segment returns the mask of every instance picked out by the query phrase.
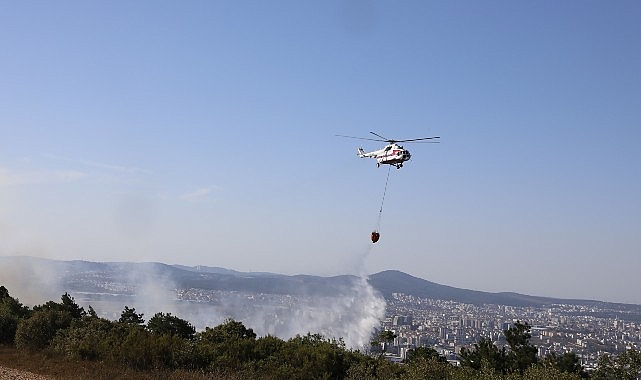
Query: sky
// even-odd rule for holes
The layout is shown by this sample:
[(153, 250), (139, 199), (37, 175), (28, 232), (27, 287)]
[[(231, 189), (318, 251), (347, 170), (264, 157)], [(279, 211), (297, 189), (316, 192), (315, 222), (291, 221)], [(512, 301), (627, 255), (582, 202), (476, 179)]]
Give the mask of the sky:
[[(0, 11), (0, 256), (27, 255), (61, 260), (126, 261), (217, 266), (235, 270), (317, 275), (362, 274), (394, 269), (438, 283), (468, 289), (641, 304), (641, 106), (641, 4), (637, 1), (343, 1), (192, 1), (188, 2), (130, 1), (3, 2)], [(380, 225), (381, 241), (372, 245), (369, 234), (377, 224), (388, 169), (356, 156), (356, 149), (377, 150), (385, 144), (336, 136), (372, 137), (371, 131), (396, 140), (440, 136), (440, 144), (403, 144), (413, 155), (401, 170), (391, 168)]]

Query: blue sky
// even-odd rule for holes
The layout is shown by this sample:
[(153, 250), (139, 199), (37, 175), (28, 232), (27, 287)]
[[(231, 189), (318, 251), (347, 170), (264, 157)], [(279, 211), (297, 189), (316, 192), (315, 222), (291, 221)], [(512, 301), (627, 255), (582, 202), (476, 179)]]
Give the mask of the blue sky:
[[(641, 154), (638, 148), (641, 137), (641, 3), (634, 1), (504, 1), (382, 2), (353, 0), (319, 2), (205, 1), (177, 2), (13, 2), (0, 5), (0, 202), (0, 254), (103, 261), (143, 261), (218, 266), (239, 270), (329, 275), (397, 269), (442, 284), (487, 291), (513, 291), (535, 295), (641, 303)], [(387, 169), (356, 157), (356, 148), (379, 149), (376, 142), (337, 138), (336, 134), (367, 137), (370, 130), (395, 139), (441, 136), (441, 144), (405, 144), (413, 156), (403, 169), (391, 171), (381, 226), (381, 241), (372, 247), (368, 235), (375, 228)]]

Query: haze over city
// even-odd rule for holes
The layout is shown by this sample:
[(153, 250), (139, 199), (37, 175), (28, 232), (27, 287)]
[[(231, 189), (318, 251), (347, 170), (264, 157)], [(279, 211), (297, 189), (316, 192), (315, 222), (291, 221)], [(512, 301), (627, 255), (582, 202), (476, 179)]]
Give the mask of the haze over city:
[[(0, 256), (25, 255), (64, 260), (125, 261), (217, 266), (236, 270), (315, 275), (368, 274), (392, 268), (435, 282), (468, 289), (641, 304), (641, 251), (641, 123), (641, 4), (637, 2), (372, 2), (355, 0), (317, 3), (214, 2), (166, 3), (150, 2), (23, 2), (2, 4), (0, 46), (6, 55), (0, 65)], [(379, 149), (384, 143), (340, 138), (335, 134), (368, 137), (370, 130), (395, 140), (440, 136), (441, 144), (403, 144), (413, 155), (401, 170), (392, 168), (381, 220), (381, 240), (372, 246), (368, 236), (376, 225), (388, 168), (356, 156), (356, 148)]]

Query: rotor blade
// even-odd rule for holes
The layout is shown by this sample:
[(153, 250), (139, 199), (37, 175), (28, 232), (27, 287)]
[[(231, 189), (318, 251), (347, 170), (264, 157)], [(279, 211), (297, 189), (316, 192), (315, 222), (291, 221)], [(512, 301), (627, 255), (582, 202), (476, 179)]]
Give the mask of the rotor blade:
[(369, 138), (358, 137), (350, 136), (340, 135), (336, 135), (334, 136), (341, 137), (357, 139), (365, 140), (376, 141), (382, 141), (387, 142), (388, 140), (375, 139)]
[(440, 137), (436, 136), (438, 137), (430, 137), (422, 138), (412, 139), (400, 140), (396, 140), (396, 142), (413, 142), (421, 140), (439, 139)]
[(376, 133), (370, 131), (370, 133), (384, 140), (380, 140), (382, 141), (393, 142), (397, 141), (395, 140), (388, 139)]

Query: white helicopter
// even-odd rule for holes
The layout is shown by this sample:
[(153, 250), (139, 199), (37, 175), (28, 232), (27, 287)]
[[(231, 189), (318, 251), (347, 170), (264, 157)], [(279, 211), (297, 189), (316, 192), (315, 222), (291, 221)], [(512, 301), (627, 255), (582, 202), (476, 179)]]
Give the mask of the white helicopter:
[(377, 163), (377, 167), (386, 164), (394, 166), (399, 169), (403, 166), (403, 162), (408, 161), (411, 157), (411, 152), (396, 143), (403, 142), (439, 143), (436, 141), (423, 141), (426, 140), (432, 140), (441, 138), (439, 137), (430, 137), (400, 140), (388, 139), (374, 132), (369, 132), (378, 137), (378, 139), (357, 137), (340, 135), (335, 136), (365, 140), (386, 142), (389, 144), (382, 148), (382, 149), (370, 152), (365, 152), (362, 148), (358, 148), (358, 152), (357, 155), (362, 158), (376, 158)]

